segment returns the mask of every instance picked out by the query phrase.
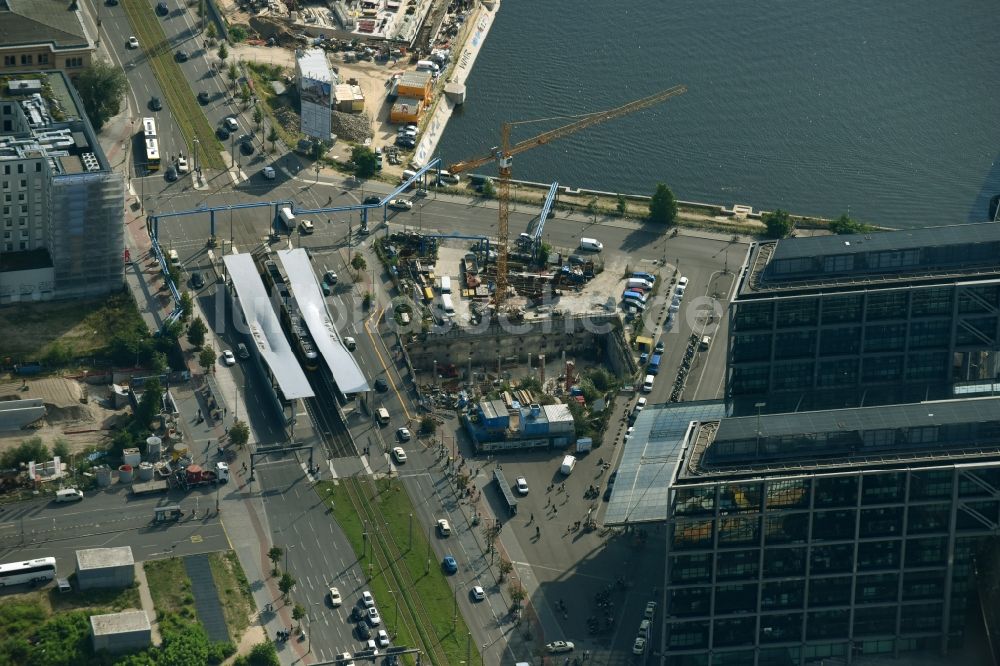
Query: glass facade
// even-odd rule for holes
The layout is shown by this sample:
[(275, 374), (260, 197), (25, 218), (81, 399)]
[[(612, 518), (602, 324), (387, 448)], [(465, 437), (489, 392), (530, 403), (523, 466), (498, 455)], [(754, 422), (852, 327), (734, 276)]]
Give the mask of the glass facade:
[(972, 558), (978, 543), (994, 531), (981, 518), (1000, 526), (1000, 504), (992, 493), (1000, 491), (999, 460), (971, 468), (888, 469), (765, 478), (751, 482), (724, 479), (712, 482), (685, 481), (675, 488), (667, 536), (666, 655), (668, 664), (798, 665), (826, 657), (893, 653), (920, 649), (940, 652), (960, 638), (971, 588)]
[(863, 392), (868, 387), (897, 387), (902, 384), (946, 386), (952, 383), (995, 377), (1000, 371), (1000, 279), (990, 284), (913, 285), (878, 289), (863, 289), (850, 293), (816, 293), (809, 295), (756, 294), (751, 298), (739, 298), (731, 304), (731, 334), (729, 350), (727, 390), (730, 397), (763, 395), (773, 392), (852, 388)]

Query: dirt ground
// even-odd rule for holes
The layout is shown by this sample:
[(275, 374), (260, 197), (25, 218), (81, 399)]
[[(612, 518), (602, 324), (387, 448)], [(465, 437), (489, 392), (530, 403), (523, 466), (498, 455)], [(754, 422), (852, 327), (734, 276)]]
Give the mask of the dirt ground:
[(46, 406), (46, 416), (28, 428), (16, 431), (0, 432), (0, 450), (10, 449), (33, 437), (40, 437), (43, 443), (51, 449), (57, 438), (67, 442), (71, 452), (78, 452), (100, 443), (112, 420), (126, 410), (110, 410), (100, 404), (107, 394), (107, 388), (97, 385), (87, 385), (73, 379), (61, 378), (45, 378), (27, 381), (28, 390), (21, 390), (22, 380), (0, 382), (0, 401), (5, 400), (29, 398), (41, 398)]

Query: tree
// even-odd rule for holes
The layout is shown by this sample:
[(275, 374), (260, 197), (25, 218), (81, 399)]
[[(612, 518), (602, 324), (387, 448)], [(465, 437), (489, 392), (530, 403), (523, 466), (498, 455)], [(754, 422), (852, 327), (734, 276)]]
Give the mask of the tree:
[(96, 131), (100, 132), (107, 121), (121, 111), (121, 102), (127, 87), (127, 81), (123, 70), (107, 62), (95, 59), (90, 66), (86, 68), (78, 75), (75, 85), (90, 121)]
[(366, 292), (362, 298), (362, 307), (367, 310), (371, 307), (373, 296), (371, 292)]
[(248, 442), (250, 433), (248, 424), (244, 421), (236, 419), (229, 429), (229, 438), (232, 443), (241, 448), (243, 448)]
[(483, 182), (481, 188), (481, 193), (483, 197), (490, 198), (496, 198), (496, 192), (494, 184), (492, 178), (486, 178)]
[(187, 341), (196, 348), (201, 348), (205, 341), (206, 335), (208, 330), (206, 325), (200, 317), (195, 317), (189, 327), (187, 334)]
[(833, 221), (829, 224), (829, 228), (832, 233), (840, 235), (847, 234), (851, 234), (868, 233), (874, 230), (871, 226), (857, 221), (851, 218), (846, 214), (842, 214), (838, 219)]
[(436, 432), (437, 427), (437, 423), (435, 419), (428, 415), (422, 418), (420, 424), (421, 432), (428, 434), (432, 434)]
[(154, 351), (151, 356), (149, 364), (152, 372), (157, 375), (162, 374), (168, 370), (169, 364), (167, 356), (164, 352), (158, 351)]
[(240, 85), (240, 98), (245, 108), (248, 106), (252, 95), (250, 91), (249, 86), (244, 83)]
[(513, 571), (513, 565), (508, 559), (501, 557), (499, 568), (499, 580), (500, 582), (504, 581), (507, 575)]
[(671, 190), (664, 183), (659, 183), (649, 203), (649, 217), (650, 221), (667, 226), (675, 224), (678, 210), (676, 200)]
[(375, 174), (377, 167), (377, 159), (373, 151), (365, 146), (357, 145), (352, 150), (352, 161), (355, 165), (354, 170), (354, 174), (356, 178), (363, 179), (369, 178)]
[(232, 26), (229, 30), (229, 39), (235, 43), (239, 43), (244, 41), (247, 37), (247, 33), (245, 29), (238, 25), (236, 26)]
[(780, 209), (774, 211), (766, 214), (763, 219), (767, 230), (768, 237), (773, 238), (784, 238), (791, 232), (793, 225), (788, 213)]
[(229, 55), (229, 52), (225, 42), (221, 43), (219, 48), (217, 54), (219, 58), (224, 64)]
[(267, 136), (267, 140), (271, 142), (271, 147), (270, 151), (273, 152), (275, 151), (275, 146), (280, 137), (276, 129), (272, 125)]
[(227, 76), (235, 91), (237, 81), (239, 78), (239, 72), (237, 68), (236, 63), (231, 63), (229, 64)]
[(190, 319), (193, 309), (194, 304), (193, 299), (189, 292), (186, 291), (182, 293), (180, 301), (181, 313), (181, 321), (186, 322)]
[(206, 30), (206, 35), (208, 40), (213, 41), (218, 37), (218, 31), (213, 21), (209, 23)]
[(216, 353), (214, 349), (211, 345), (205, 345), (200, 352), (198, 358), (199, 365), (205, 370), (207, 371), (211, 368), (213, 368), (216, 360)]
[(53, 445), (52, 454), (59, 457), (63, 460), (68, 460), (70, 456), (70, 452), (68, 444), (63, 438), (57, 438)]
[(515, 606), (519, 607), (526, 597), (525, 591), (520, 584), (516, 582), (513, 582), (509, 585), (508, 590), (509, 594), (512, 601)]
[(13, 449), (9, 449), (0, 454), (0, 467), (6, 469), (17, 468), (20, 464), (34, 461), (42, 461), (50, 458), (49, 450), (38, 436), (24, 441), (19, 445)]
[(620, 216), (625, 216), (627, 209), (627, 203), (626, 198), (621, 194), (617, 194), (617, 200), (616, 209)]
[(272, 571), (272, 575), (277, 575), (278, 571), (278, 563), (284, 555), (284, 550), (278, 546), (273, 546), (268, 550), (267, 556), (271, 561), (273, 566)]
[(138, 403), (135, 414), (136, 421), (141, 428), (146, 429), (155, 416), (160, 413), (162, 406), (163, 389), (159, 380), (154, 377), (146, 381), (141, 398)]
[(296, 579), (288, 572), (284, 572), (281, 577), (278, 584), (279, 590), (282, 592), (283, 598), (286, 602), (289, 594), (297, 583)]
[(357, 252), (352, 258), (351, 265), (354, 269), (358, 271), (362, 271), (366, 269), (367, 265), (364, 256)]
[(274, 643), (268, 641), (254, 645), (247, 657), (247, 666), (280, 666), (280, 661)]
[(300, 604), (296, 603), (293, 608), (292, 615), (293, 621), (298, 622), (306, 616), (306, 609)]
[(263, 112), (259, 106), (255, 106), (252, 114), (252, 118), (258, 129), (261, 127), (263, 119)]

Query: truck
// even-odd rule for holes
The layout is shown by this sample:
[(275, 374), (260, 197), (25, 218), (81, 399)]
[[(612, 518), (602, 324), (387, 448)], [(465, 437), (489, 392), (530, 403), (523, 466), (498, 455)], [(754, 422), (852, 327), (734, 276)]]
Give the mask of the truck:
[(183, 485), (187, 488), (214, 483), (218, 480), (216, 472), (193, 464), (185, 468), (181, 473)]
[(165, 492), (169, 489), (169, 485), (167, 481), (162, 479), (142, 482), (134, 482), (131, 489), (133, 494), (138, 495)]

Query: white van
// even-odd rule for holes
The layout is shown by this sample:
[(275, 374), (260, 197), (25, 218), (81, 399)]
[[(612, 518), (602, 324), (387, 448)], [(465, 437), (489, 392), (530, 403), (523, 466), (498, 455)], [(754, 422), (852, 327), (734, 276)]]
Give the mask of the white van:
[(642, 389), (644, 393), (648, 393), (652, 392), (655, 376), (651, 374), (647, 374), (645, 377)]
[(595, 239), (591, 238), (581, 238), (580, 241), (580, 245), (579, 245), (581, 249), (595, 252), (599, 252), (603, 250), (603, 244), (599, 241)]
[(81, 490), (68, 488), (57, 491), (55, 501), (61, 503), (79, 501), (85, 497)]
[(290, 207), (282, 207), (279, 212), (280, 217), (283, 222), (288, 229), (293, 229), (295, 225), (295, 221), (296, 219)]
[(416, 71), (429, 71), (435, 74), (439, 73), (440, 67), (434, 61), (428, 60), (419, 60), (416, 65)]
[(390, 421), (390, 416), (388, 410), (384, 407), (380, 407), (377, 412), (378, 422), (382, 425), (387, 425)]
[(560, 467), (560, 472), (564, 475), (568, 475), (572, 472), (575, 467), (577, 461), (575, 457), (571, 455), (566, 455), (564, 458)]
[(627, 281), (627, 289), (632, 290), (630, 289), (638, 288), (643, 289), (648, 291), (653, 289), (653, 284), (646, 280), (638, 278), (629, 278)]
[(458, 184), (460, 181), (460, 176), (456, 174), (452, 174), (448, 171), (443, 169), (438, 172), (439, 181), (451, 184)]
[(442, 276), (440, 279), (440, 292), (443, 294), (451, 294), (451, 283), (450, 276)]
[(177, 250), (171, 249), (168, 253), (168, 260), (170, 264), (179, 264), (179, 256)]
[(445, 313), (449, 315), (454, 315), (455, 311), (451, 296), (451, 295), (446, 293), (441, 295), (441, 302), (442, 308)]

